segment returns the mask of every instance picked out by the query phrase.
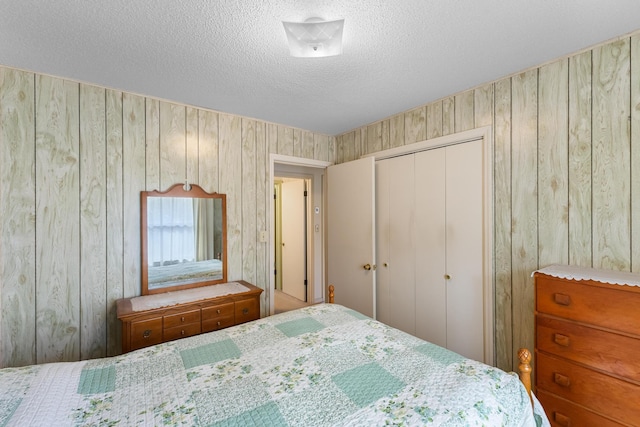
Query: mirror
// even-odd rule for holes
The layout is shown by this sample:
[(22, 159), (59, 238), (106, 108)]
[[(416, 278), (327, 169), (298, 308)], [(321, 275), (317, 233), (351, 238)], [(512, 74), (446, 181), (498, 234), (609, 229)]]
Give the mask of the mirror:
[(226, 195), (206, 192), (198, 185), (176, 184), (165, 192), (153, 191), (141, 191), (141, 227), (142, 295), (153, 294), (227, 282), (226, 255)]

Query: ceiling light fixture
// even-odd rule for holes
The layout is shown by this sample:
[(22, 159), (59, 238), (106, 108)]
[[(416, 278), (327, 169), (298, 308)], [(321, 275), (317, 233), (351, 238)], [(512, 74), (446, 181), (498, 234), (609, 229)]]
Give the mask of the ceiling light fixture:
[(282, 21), (288, 39), (290, 55), (296, 57), (322, 57), (333, 56), (342, 54), (342, 39), (344, 19), (331, 21), (325, 21), (319, 18), (309, 18), (304, 23)]

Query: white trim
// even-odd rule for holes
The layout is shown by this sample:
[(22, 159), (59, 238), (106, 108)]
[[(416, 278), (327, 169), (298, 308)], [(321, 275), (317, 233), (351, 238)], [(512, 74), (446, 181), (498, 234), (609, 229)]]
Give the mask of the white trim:
[(453, 134), (364, 155), (360, 157), (374, 157), (376, 161), (443, 147), (483, 139), (483, 171), (484, 175), (483, 190), (483, 214), (485, 219), (483, 233), (483, 275), (484, 287), (483, 291), (484, 307), (484, 351), (485, 363), (495, 365), (494, 355), (495, 351), (495, 316), (494, 312), (495, 298), (495, 291), (493, 257), (494, 202), (493, 197), (493, 138), (491, 125)]
[[(275, 251), (273, 245), (275, 241), (274, 229), (273, 225), (274, 221), (274, 208), (273, 189), (276, 164), (283, 165), (299, 166), (305, 168), (324, 169), (334, 163), (323, 161), (276, 154), (271, 153), (269, 156), (269, 179), (267, 183), (267, 193), (269, 196), (269, 210), (267, 214), (267, 226), (269, 230), (269, 238), (266, 243), (269, 247), (269, 261), (267, 267), (269, 281), (268, 289), (265, 289), (269, 303), (269, 315), (274, 315), (274, 291), (275, 281), (273, 272), (275, 260)], [(325, 259), (324, 261), (325, 246), (324, 231), (321, 235), (321, 252), (314, 251), (314, 257), (321, 257), (322, 273), (324, 275), (325, 267)], [(324, 223), (324, 205), (321, 210), (321, 219), (323, 225)], [(309, 299), (313, 299), (313, 294), (310, 294)], [(321, 282), (324, 290), (324, 280)], [(321, 200), (324, 202), (324, 195)]]

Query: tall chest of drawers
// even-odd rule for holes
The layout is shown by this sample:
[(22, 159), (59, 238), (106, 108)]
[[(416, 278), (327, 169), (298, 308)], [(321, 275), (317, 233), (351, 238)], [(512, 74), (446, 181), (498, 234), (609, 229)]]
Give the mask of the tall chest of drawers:
[(640, 426), (640, 275), (602, 270), (563, 266), (552, 266), (535, 272), (536, 294), (535, 324), (536, 328), (536, 394), (541, 402), (553, 426)]

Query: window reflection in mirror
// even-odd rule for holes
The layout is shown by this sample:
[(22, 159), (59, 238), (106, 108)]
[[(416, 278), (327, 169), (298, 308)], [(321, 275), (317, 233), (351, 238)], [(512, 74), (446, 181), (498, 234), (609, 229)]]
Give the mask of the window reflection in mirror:
[(205, 193), (199, 186), (192, 186), (188, 193), (178, 184), (165, 193), (153, 192), (141, 192), (141, 204), (147, 212), (141, 212), (143, 222), (142, 226), (143, 260), (143, 293), (156, 293), (226, 282), (226, 238), (225, 195)]

